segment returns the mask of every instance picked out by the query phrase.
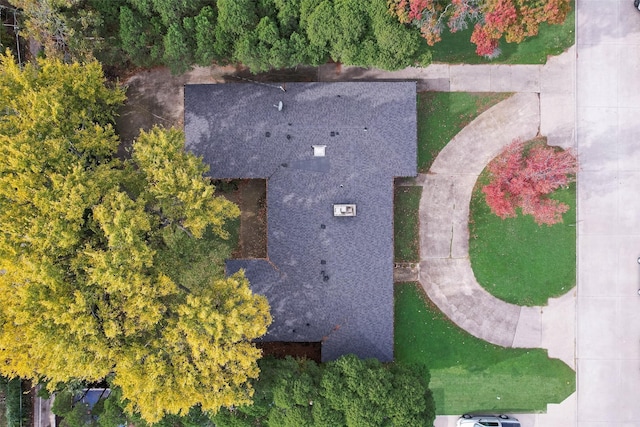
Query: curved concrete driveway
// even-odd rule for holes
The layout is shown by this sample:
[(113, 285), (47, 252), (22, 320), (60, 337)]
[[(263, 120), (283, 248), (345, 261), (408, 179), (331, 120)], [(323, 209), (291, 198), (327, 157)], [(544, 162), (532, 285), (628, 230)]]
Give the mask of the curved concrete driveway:
[(468, 222), (470, 201), (473, 188), (479, 175), (493, 157), (515, 138), (527, 140), (539, 135), (540, 111), (539, 95), (535, 93), (519, 93), (496, 105), (478, 117), (453, 138), (437, 157), (428, 174), (418, 177), (423, 189), (420, 207), (420, 248), (421, 258), (419, 279), (428, 296), (451, 320), (470, 333), (489, 342), (508, 347), (540, 347), (548, 349), (550, 356), (559, 358), (575, 368), (573, 340), (566, 338), (574, 335), (572, 322), (554, 322), (574, 304), (572, 292), (567, 297), (551, 301), (546, 307), (523, 307), (507, 303), (492, 296), (477, 283), (470, 264)]

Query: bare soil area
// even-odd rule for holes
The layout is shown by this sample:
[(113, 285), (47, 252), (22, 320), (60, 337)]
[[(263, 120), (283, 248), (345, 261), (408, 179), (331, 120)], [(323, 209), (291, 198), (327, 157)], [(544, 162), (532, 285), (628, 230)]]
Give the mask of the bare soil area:
[(252, 179), (252, 180), (242, 180), (239, 190), (241, 195), (240, 199), (241, 219), (239, 243), (240, 251), (243, 258), (267, 258), (267, 226), (266, 203), (266, 180)]
[(296, 358), (304, 358), (312, 360), (318, 363), (321, 363), (321, 342), (260, 342), (255, 345), (263, 350), (263, 356), (271, 356), (281, 359), (290, 356)]
[(182, 128), (184, 111), (184, 84), (220, 83), (225, 81), (223, 76), (237, 72), (235, 67), (198, 67), (187, 73), (177, 76), (172, 75), (167, 68), (159, 68), (144, 70), (135, 74), (123, 82), (126, 89), (127, 101), (120, 111), (120, 115), (116, 122), (116, 127), (124, 146), (130, 145), (141, 129), (147, 130), (156, 125)]
[(244, 180), (220, 181), (213, 182), (216, 186), (216, 195), (221, 195), (239, 206), (241, 211), (238, 244), (232, 254), (232, 258), (238, 259), (257, 258), (267, 258), (267, 220), (266, 197), (266, 180), (258, 179), (248, 179)]

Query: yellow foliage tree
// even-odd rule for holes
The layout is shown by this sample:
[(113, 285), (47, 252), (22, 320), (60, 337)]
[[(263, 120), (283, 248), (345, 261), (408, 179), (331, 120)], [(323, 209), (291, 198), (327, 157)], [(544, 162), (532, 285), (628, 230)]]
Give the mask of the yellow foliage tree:
[(9, 55), (0, 56), (0, 324), (0, 374), (45, 381), (52, 390), (71, 380), (97, 381), (109, 376), (114, 385), (121, 387), (123, 399), (148, 422), (156, 422), (166, 414), (185, 414), (194, 404), (214, 413), (221, 407), (248, 403), (253, 395), (248, 380), (257, 377), (260, 352), (250, 341), (264, 334), (271, 320), (266, 298), (252, 294), (242, 273), (225, 279), (220, 262), (229, 255), (225, 224), (240, 215), (236, 205), (215, 195), (202, 160), (185, 151), (182, 132), (157, 128), (142, 133), (133, 145), (131, 158), (122, 161), (115, 156), (119, 140), (110, 124), (125, 96), (120, 89), (107, 87), (99, 63), (66, 65), (56, 60), (42, 60), (20, 69)]

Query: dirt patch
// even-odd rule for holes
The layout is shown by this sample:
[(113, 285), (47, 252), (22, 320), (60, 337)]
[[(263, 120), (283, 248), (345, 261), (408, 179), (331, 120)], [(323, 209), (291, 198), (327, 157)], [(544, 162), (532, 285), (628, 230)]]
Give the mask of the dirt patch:
[(253, 179), (251, 180), (243, 180), (240, 186), (240, 190), (241, 198), (240, 202), (241, 214), (241, 221), (239, 243), (241, 253), (243, 258), (267, 258), (267, 224), (266, 201), (266, 180)]
[(251, 73), (248, 69), (238, 69), (234, 74), (228, 74), (224, 76), (225, 82), (233, 83), (234, 82), (263, 83), (269, 82), (273, 83), (296, 82), (313, 82), (318, 81), (318, 67), (298, 67), (294, 69), (273, 70), (268, 72), (255, 74)]
[(260, 179), (248, 179), (244, 180), (218, 180), (213, 182), (216, 187), (216, 195), (222, 196), (238, 205), (241, 211), (238, 244), (232, 254), (232, 258), (236, 259), (259, 258), (267, 258), (267, 218), (266, 195), (266, 180)]
[(178, 76), (173, 76), (167, 68), (158, 68), (141, 71), (124, 81), (124, 85), (126, 89), (127, 100), (121, 109), (116, 124), (116, 128), (125, 146), (130, 145), (141, 129), (148, 130), (154, 125), (182, 128), (184, 111), (184, 84), (220, 83), (226, 81), (224, 76), (237, 72), (236, 67), (228, 66), (226, 67), (196, 67), (191, 71)]
[(321, 363), (321, 342), (258, 342), (255, 346), (263, 350), (263, 356), (272, 356), (276, 358), (282, 359), (288, 356), (296, 358), (304, 358), (312, 360), (318, 363)]

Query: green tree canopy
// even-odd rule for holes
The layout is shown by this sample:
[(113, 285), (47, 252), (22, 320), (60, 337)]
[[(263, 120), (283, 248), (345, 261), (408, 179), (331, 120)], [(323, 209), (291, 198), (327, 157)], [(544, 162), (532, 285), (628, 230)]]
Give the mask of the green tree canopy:
[[(348, 65), (371, 66), (388, 69), (398, 69), (419, 63), (426, 65), (430, 60), (429, 54), (420, 52), (420, 33), (414, 28), (408, 29), (390, 15), (386, 0), (107, 0), (63, 0), (59, 3), (47, 1), (18, 0), (30, 6), (25, 10), (29, 31), (43, 40), (52, 40), (51, 32), (61, 35), (65, 57), (85, 58), (93, 45), (95, 56), (112, 65), (120, 66), (124, 57), (137, 66), (167, 65), (176, 73), (184, 72), (195, 64), (206, 66), (215, 61), (223, 63), (240, 62), (255, 72), (301, 65), (318, 65), (329, 59)], [(53, 44), (46, 54), (54, 55)]]
[(195, 38), (196, 42), (195, 51), (195, 59), (197, 64), (203, 66), (210, 65), (216, 57), (214, 46), (215, 46), (215, 32), (216, 12), (211, 6), (205, 6), (194, 19), (195, 27)]
[(113, 384), (121, 388), (129, 412), (139, 412), (144, 419), (153, 423), (167, 414), (186, 414), (194, 404), (214, 413), (219, 407), (250, 403), (252, 391), (248, 380), (257, 377), (260, 352), (250, 341), (264, 334), (270, 321), (267, 299), (252, 294), (242, 273), (225, 278), (220, 263), (230, 253), (225, 225), (240, 214), (236, 205), (214, 194), (214, 187), (203, 175), (208, 170), (200, 159), (184, 151), (184, 137), (180, 131), (155, 128), (138, 136), (128, 160), (115, 158), (118, 140), (110, 123), (125, 96), (120, 89), (106, 87), (99, 63), (65, 65), (57, 60), (43, 60), (20, 69), (9, 55), (0, 56), (0, 265), (0, 374), (46, 381), (51, 389), (71, 380), (96, 381), (111, 375)]
[[(163, 25), (159, 17), (155, 14), (147, 15), (133, 8), (122, 6), (120, 9), (119, 22), (119, 37), (122, 48), (134, 64), (141, 66), (151, 66), (159, 63), (163, 56), (163, 34), (168, 31)], [(171, 61), (174, 57), (171, 53), (167, 56)]]
[(265, 358), (260, 361), (261, 375), (255, 383), (256, 392), (253, 405), (240, 407), (232, 411), (224, 410), (212, 418), (215, 424), (222, 427), (262, 425), (272, 427), (303, 426), (351, 426), (355, 427), (402, 426), (410, 427), (432, 425), (435, 417), (435, 407), (431, 393), (428, 387), (429, 373), (421, 368), (397, 364), (383, 365), (375, 359), (361, 360), (353, 355), (346, 355), (335, 361), (319, 365), (312, 361), (288, 358), (283, 360)]
[(195, 29), (195, 23), (192, 18), (185, 18), (184, 27), (178, 23), (173, 23), (169, 26), (163, 39), (164, 45), (163, 61), (173, 72), (178, 73), (187, 71), (194, 62), (193, 50), (194, 42), (191, 35)]

